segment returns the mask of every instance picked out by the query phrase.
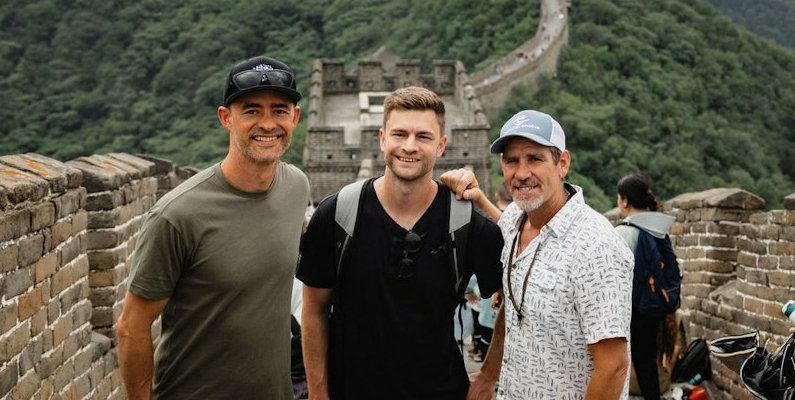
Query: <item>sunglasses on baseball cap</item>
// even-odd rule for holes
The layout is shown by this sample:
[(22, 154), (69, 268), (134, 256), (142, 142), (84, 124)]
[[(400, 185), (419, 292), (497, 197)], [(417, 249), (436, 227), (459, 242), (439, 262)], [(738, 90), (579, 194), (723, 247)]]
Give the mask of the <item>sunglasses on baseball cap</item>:
[(224, 106), (228, 107), (234, 100), (247, 93), (260, 90), (272, 90), (280, 92), (286, 95), (296, 103), (303, 97), (296, 89), (296, 81), (295, 76), (291, 68), (282, 62), (275, 59), (260, 56), (239, 63), (232, 68), (228, 75), (226, 88), (224, 94)]

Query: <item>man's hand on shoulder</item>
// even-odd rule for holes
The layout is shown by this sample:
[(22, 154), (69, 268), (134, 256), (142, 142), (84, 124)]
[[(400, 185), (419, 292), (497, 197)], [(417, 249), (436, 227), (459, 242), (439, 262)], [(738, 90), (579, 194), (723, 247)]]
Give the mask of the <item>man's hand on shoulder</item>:
[(455, 193), (457, 198), (475, 201), (484, 194), (480, 189), (476, 178), (473, 172), (463, 168), (444, 172), (440, 177), (441, 182)]
[(502, 211), (494, 205), (480, 188), (474, 173), (467, 169), (462, 168), (445, 172), (440, 177), (441, 182), (455, 193), (458, 199), (470, 200), (474, 205), (482, 210), (490, 216), (494, 221), (498, 221)]

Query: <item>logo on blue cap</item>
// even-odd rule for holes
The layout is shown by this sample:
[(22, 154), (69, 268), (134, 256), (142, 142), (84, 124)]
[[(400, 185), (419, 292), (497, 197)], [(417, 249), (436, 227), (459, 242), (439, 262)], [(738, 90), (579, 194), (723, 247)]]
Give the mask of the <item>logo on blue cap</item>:
[(534, 110), (524, 110), (516, 114), (504, 124), (501, 129), (500, 136), (491, 146), (491, 153), (502, 153), (509, 140), (514, 137), (520, 137), (528, 139), (545, 146), (555, 147), (561, 150), (565, 150), (565, 135), (562, 128), (558, 122), (548, 115)]

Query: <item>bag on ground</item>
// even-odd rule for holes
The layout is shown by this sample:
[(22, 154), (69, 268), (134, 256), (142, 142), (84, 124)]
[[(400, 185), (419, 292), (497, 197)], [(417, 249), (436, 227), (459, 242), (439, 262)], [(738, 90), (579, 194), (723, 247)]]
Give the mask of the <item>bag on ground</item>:
[(742, 365), (740, 371), (740, 378), (745, 387), (756, 397), (763, 400), (795, 400), (795, 360), (792, 355), (795, 348), (795, 334), (792, 334), (775, 353), (769, 353), (764, 346), (757, 346), (754, 353)]
[(755, 353), (758, 341), (758, 332), (755, 331), (739, 335), (728, 336), (717, 339), (710, 342), (709, 347), (710, 353), (735, 373), (739, 375), (741, 366), (751, 355)]
[(687, 382), (699, 375), (700, 375), (702, 380), (707, 380), (711, 378), (712, 374), (710, 354), (706, 340), (699, 338), (692, 341), (678, 360), (674, 366), (671, 376), (671, 382)]

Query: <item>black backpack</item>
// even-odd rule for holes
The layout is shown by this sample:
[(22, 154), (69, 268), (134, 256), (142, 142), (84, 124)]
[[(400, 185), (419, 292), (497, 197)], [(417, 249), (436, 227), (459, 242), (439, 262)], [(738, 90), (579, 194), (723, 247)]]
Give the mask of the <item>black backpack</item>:
[[(449, 239), (440, 253), (450, 253), (453, 272), (451, 278), (454, 292), (459, 293), (469, 282), (464, 280), (463, 272), (468, 229), (473, 210), (471, 202), (466, 200), (456, 200), (454, 192), (450, 191), (450, 198), (448, 206), (448, 229)], [(335, 253), (337, 274), (338, 277), (345, 259), (345, 253), (354, 234), (357, 223), (359, 209), (364, 197), (365, 189), (374, 178), (360, 180), (344, 186), (338, 193), (335, 214), (336, 227), (335, 232), (336, 254)]]
[(644, 230), (628, 221), (623, 221), (622, 224), (636, 227), (639, 231), (637, 245), (634, 252), (635, 260), (633, 286), (633, 309), (640, 314), (652, 314), (661, 315), (675, 312), (680, 307), (680, 292), (682, 277), (669, 235), (662, 238), (657, 238)]
[(703, 381), (711, 379), (712, 373), (709, 348), (706, 339), (699, 338), (692, 341), (684, 352), (677, 361), (671, 374), (671, 382), (687, 382), (699, 375)]

